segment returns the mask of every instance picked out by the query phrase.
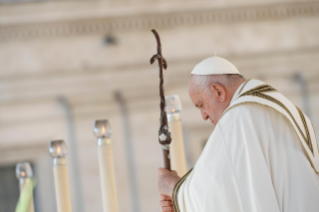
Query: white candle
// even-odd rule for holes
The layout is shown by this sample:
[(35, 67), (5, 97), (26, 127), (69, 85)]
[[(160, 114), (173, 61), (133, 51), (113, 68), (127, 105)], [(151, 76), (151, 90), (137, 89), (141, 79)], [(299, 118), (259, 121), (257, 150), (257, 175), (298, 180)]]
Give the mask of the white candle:
[[(31, 183), (33, 175), (32, 169), (30, 164), (26, 162), (22, 162), (24, 163), (18, 163), (16, 166), (16, 175), (19, 180), (20, 187), (20, 191), (21, 193), (27, 183)], [(29, 203), (28, 206), (28, 212), (34, 212), (34, 204), (33, 195), (33, 191), (31, 190)]]
[(182, 109), (180, 101), (178, 96), (177, 95), (173, 95), (171, 96), (166, 96), (166, 104), (167, 104), (166, 108), (169, 128), (169, 130), (171, 133), (172, 138), (172, 142), (170, 146), (170, 152), (171, 158), (172, 170), (176, 170), (179, 176), (183, 176), (187, 172), (185, 155), (183, 139), (182, 128), (181, 122), (180, 113)]
[(104, 212), (118, 212), (118, 206), (116, 192), (116, 187), (114, 167), (112, 147), (111, 141), (110, 137), (112, 136), (112, 132), (110, 124), (108, 120), (96, 120), (94, 127), (94, 133), (98, 140), (98, 153), (99, 163), (100, 175), (102, 194), (102, 200), (103, 204)]
[(51, 141), (50, 146), (50, 153), (51, 155), (54, 159), (53, 164), (53, 168), (54, 180), (56, 197), (57, 209), (58, 212), (72, 212), (71, 205), (71, 200), (70, 196), (69, 183), (68, 174), (65, 156), (67, 155), (67, 148), (65, 142), (62, 140), (54, 140), (56, 141)]

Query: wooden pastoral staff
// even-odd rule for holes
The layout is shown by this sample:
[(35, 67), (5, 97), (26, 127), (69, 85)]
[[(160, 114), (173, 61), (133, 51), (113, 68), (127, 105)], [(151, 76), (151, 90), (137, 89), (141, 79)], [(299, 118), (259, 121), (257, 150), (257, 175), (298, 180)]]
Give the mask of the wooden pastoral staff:
[(168, 170), (171, 170), (170, 152), (169, 144), (170, 146), (171, 140), (171, 135), (168, 129), (167, 115), (165, 110), (166, 102), (165, 103), (164, 87), (163, 68), (167, 70), (167, 63), (165, 59), (163, 58), (162, 53), (160, 37), (154, 28), (152, 31), (156, 39), (157, 43), (157, 54), (156, 54), (150, 59), (150, 63), (153, 64), (156, 60), (158, 61), (159, 71), (159, 84), (160, 106), (160, 111), (161, 109), (160, 118), (160, 127), (158, 132), (158, 136), (159, 142), (162, 146), (164, 159), (164, 168)]

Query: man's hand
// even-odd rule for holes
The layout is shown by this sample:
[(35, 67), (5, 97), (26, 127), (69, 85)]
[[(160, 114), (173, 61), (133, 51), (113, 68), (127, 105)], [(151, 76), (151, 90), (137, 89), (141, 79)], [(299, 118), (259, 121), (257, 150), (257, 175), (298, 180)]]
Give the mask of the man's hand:
[(174, 212), (174, 208), (172, 198), (165, 195), (162, 195), (162, 193), (160, 198), (161, 198), (160, 204), (161, 208), (161, 211), (163, 212)]
[(180, 178), (177, 174), (177, 172), (172, 170), (173, 171), (169, 171), (163, 168), (159, 168), (158, 171), (158, 189), (161, 195), (162, 194), (171, 197), (172, 197), (172, 193), (175, 185), (178, 181)]

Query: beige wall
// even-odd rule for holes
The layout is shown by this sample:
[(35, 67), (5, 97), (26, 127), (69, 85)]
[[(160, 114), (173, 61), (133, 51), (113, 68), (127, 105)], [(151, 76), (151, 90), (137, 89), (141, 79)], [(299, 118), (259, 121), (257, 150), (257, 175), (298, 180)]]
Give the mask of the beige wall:
[[(165, 74), (166, 95), (175, 94), (180, 96), (183, 106), (182, 116), (189, 167), (193, 165), (200, 154), (204, 141), (213, 130), (213, 126), (202, 121), (199, 112), (192, 105), (187, 92), (189, 73), (196, 63), (207, 57), (217, 54), (232, 61), (246, 78), (257, 78), (269, 83), (281, 91), (299, 107), (304, 108), (300, 85), (293, 79), (296, 73), (301, 71), (308, 86), (311, 117), (315, 128), (319, 133), (319, 65), (319, 3), (311, 1), (218, 1), (214, 3), (207, 1), (189, 1), (185, 2), (181, 1), (158, 1), (151, 3), (144, 1), (112, 3), (108, 1), (95, 1), (67, 2), (55, 1), (43, 3), (8, 4), (0, 6), (0, 165), (10, 164), (25, 160), (32, 160), (38, 168), (38, 188), (41, 211), (54, 212), (54, 198), (51, 166), (52, 162), (47, 153), (48, 142), (53, 139), (65, 139), (72, 150), (65, 109), (58, 98), (64, 97), (71, 108), (75, 129), (75, 136), (78, 150), (81, 180), (81, 188), (85, 200), (83, 204), (86, 211), (102, 211), (96, 144), (92, 131), (94, 119), (109, 118), (114, 131), (113, 142), (115, 166), (120, 211), (132, 211), (127, 163), (122, 121), (119, 106), (114, 97), (114, 91), (121, 91), (127, 103), (132, 134), (141, 207), (143, 211), (158, 211), (157, 169), (162, 163), (160, 147), (157, 141), (157, 132), (159, 124), (158, 74), (157, 65), (150, 66), (148, 60), (156, 51), (155, 40), (149, 29), (156, 28), (161, 35), (164, 55), (168, 61), (169, 67)], [(107, 34), (114, 36), (118, 42), (114, 45), (104, 43)], [(70, 178), (75, 179), (75, 172), (70, 168)], [(71, 149), (68, 163), (72, 164), (70, 157), (74, 154)], [(76, 195), (72, 186), (72, 197)]]

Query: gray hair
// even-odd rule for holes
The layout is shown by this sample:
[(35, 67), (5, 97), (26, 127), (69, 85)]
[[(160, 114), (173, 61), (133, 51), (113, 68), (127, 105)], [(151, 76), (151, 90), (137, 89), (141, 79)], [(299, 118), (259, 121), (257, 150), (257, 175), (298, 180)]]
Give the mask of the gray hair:
[(220, 75), (193, 75), (192, 74), (191, 79), (194, 83), (199, 89), (203, 89), (206, 91), (205, 92), (209, 93), (210, 89), (210, 85), (213, 83), (217, 83), (222, 85), (226, 87), (233, 88), (239, 83), (237, 82), (241, 79), (244, 80), (246, 79), (242, 76), (237, 74), (224, 74)]

